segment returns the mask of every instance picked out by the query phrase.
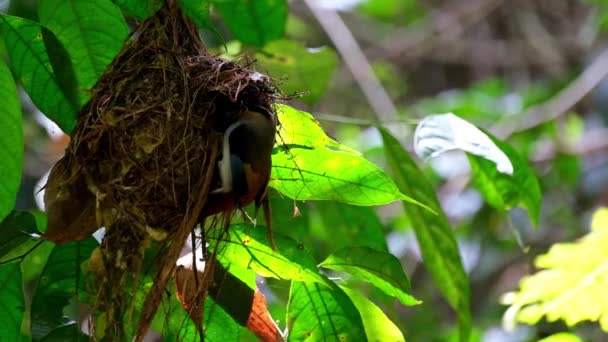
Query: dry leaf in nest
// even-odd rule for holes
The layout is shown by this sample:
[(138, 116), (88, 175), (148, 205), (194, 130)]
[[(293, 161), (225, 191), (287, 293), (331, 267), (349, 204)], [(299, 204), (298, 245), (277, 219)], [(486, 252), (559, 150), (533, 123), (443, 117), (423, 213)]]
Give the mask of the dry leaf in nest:
[(175, 5), (171, 8), (166, 7), (141, 24), (92, 90), (91, 100), (80, 111), (72, 138), (64, 157), (50, 172), (45, 199), (49, 216), (49, 226), (44, 238), (61, 243), (85, 238), (100, 226), (107, 227), (101, 250), (103, 266), (97, 277), (97, 309), (105, 312), (106, 335), (120, 339), (124, 334), (122, 323), (132, 306), (130, 293), (136, 290), (143, 253), (149, 239), (164, 240), (168, 248), (161, 260), (152, 293), (148, 295), (137, 334), (144, 332), (158, 305), (160, 295), (173, 271), (181, 246), (198, 221), (201, 211), (211, 215), (214, 210), (205, 210), (209, 189), (221, 186), (216, 167), (222, 144), (222, 134), (237, 118), (239, 113), (254, 108), (276, 123), (272, 106), (277, 94), (269, 79), (237, 64), (210, 56), (205, 49), (194, 26)]

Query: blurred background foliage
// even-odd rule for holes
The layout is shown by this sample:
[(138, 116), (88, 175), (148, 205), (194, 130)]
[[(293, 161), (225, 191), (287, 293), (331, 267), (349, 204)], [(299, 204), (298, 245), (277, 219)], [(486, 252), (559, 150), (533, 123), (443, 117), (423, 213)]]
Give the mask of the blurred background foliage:
[[(267, 40), (256, 40), (230, 26), (230, 8), (219, 6), (212, 12), (201, 33), (209, 49), (230, 58), (246, 53), (258, 62), (258, 70), (275, 77), (283, 91), (303, 95), (291, 104), (314, 114), (329, 134), (345, 145), (356, 149), (382, 167), (386, 167), (380, 133), (372, 126), (378, 115), (384, 125), (410, 150), (415, 122), (432, 113), (452, 112), (505, 139), (526, 158), (538, 176), (542, 191), (542, 210), (537, 230), (522, 210), (516, 208), (506, 213), (493, 209), (471, 185), (469, 163), (463, 153), (450, 153), (421, 165), (435, 189), (457, 237), (464, 264), (470, 279), (475, 341), (575, 341), (604, 341), (608, 305), (591, 305), (595, 302), (608, 302), (602, 287), (584, 288), (579, 283), (605, 284), (608, 260), (605, 216), (590, 220), (597, 207), (608, 205), (608, 82), (602, 78), (608, 74), (608, 0), (337, 0), (316, 2), (324, 13), (338, 14), (341, 21), (320, 25), (319, 13), (307, 6), (315, 1), (290, 1), (285, 25), (274, 30)], [(373, 240), (382, 248), (387, 248), (400, 259), (412, 283), (412, 294), (424, 304), (407, 308), (365, 283), (358, 286), (383, 309), (410, 341), (444, 341), (457, 339), (456, 319), (421, 262), (421, 258), (408, 217), (399, 203), (373, 208), (323, 202), (295, 202), (275, 195), (272, 200), (275, 229), (309, 246), (317, 261), (359, 239)], [(68, 139), (41, 114), (23, 93), (25, 149), (23, 174), (16, 209), (36, 210), (35, 185), (62, 154)], [(0, 0), (1, 12), (38, 21), (38, 0)], [(274, 317), (284, 317), (288, 286), (268, 279), (269, 306)], [(545, 303), (569, 295), (577, 304), (553, 312)], [(544, 303), (542, 308), (517, 312), (500, 303), (523, 304)], [(399, 113), (388, 117), (381, 112), (383, 98)], [(362, 72), (360, 52), (373, 71), (374, 78)], [(541, 268), (552, 269), (551, 277), (529, 277)], [(8, 60), (7, 48), (0, 42), (0, 58)], [(343, 28), (356, 44), (339, 47), (347, 41)], [(137, 15), (130, 13), (127, 23), (133, 28)], [(564, 252), (563, 242), (580, 246)], [(529, 291), (546, 292), (521, 299)], [(373, 236), (379, 226), (385, 236)], [(523, 279), (520, 297), (514, 293)], [(566, 317), (571, 313), (582, 313), (575, 318)], [(271, 16), (266, 24), (276, 25)], [(561, 331), (574, 333), (551, 336)], [(602, 324), (585, 321), (601, 319)], [(361, 86), (372, 89), (362, 93)]]

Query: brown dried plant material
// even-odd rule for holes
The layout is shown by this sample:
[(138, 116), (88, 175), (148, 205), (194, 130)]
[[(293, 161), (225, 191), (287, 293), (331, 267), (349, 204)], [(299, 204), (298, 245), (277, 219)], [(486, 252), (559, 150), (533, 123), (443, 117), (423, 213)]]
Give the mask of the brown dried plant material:
[(276, 323), (275, 323), (270, 314), (266, 305), (266, 299), (263, 293), (257, 289), (254, 292), (253, 302), (250, 315), (246, 325), (248, 329), (254, 333), (261, 341), (268, 342), (283, 342), (284, 338)]
[(91, 92), (91, 99), (80, 111), (75, 129), (65, 155), (53, 168), (49, 177), (45, 199), (49, 218), (49, 226), (44, 238), (60, 243), (84, 239), (99, 227), (106, 227), (106, 232), (101, 248), (102, 268), (98, 266), (93, 290), (97, 300), (93, 308), (105, 314), (105, 339), (122, 340), (125, 336), (123, 321), (132, 321), (132, 292), (137, 290), (142, 259), (150, 240), (161, 240), (165, 251), (157, 262), (158, 271), (152, 288), (146, 299), (136, 332), (136, 340), (142, 337), (155, 313), (168, 280), (173, 274), (181, 246), (198, 222), (208, 200), (209, 189), (220, 187), (216, 166), (220, 153), (223, 133), (240, 112), (253, 108), (268, 115), (275, 122), (273, 107), (277, 94), (269, 79), (238, 64), (210, 56), (204, 47), (193, 24), (181, 12), (174, 1), (140, 24)]

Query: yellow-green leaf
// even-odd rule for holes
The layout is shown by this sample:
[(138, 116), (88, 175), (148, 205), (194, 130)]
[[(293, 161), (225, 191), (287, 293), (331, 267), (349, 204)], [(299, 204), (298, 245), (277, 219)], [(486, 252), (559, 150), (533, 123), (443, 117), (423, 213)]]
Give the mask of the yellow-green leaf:
[(519, 322), (523, 323), (534, 324), (544, 317), (549, 321), (563, 320), (567, 325), (572, 326), (583, 321), (598, 321), (603, 331), (608, 331), (608, 302), (604, 293), (608, 287), (608, 230), (608, 209), (602, 208), (595, 213), (592, 222), (593, 230), (578, 241), (570, 243), (559, 243), (552, 246), (548, 252), (536, 258), (535, 265), (542, 270), (534, 274), (523, 278), (520, 282), (520, 287), (518, 291), (508, 293), (503, 296), (503, 303), (510, 305), (504, 316), (505, 324), (510, 327)]
[(383, 311), (366, 297), (359, 293), (341, 285), (342, 290), (347, 294), (359, 312), (360, 313), (367, 337), (367, 341), (372, 342), (382, 342), (386, 341), (397, 342), (405, 342), (405, 338), (399, 329), (386, 315)]

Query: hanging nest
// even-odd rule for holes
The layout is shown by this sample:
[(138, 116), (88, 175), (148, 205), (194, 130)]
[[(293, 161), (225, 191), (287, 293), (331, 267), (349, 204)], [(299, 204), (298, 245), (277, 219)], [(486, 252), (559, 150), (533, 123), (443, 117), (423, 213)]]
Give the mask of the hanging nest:
[(100, 227), (106, 227), (106, 232), (100, 250), (96, 252), (95, 271), (95, 309), (105, 313), (105, 338), (120, 340), (124, 338), (123, 320), (129, 318), (133, 288), (137, 289), (144, 252), (152, 239), (167, 245), (159, 259), (155, 283), (146, 300), (137, 334), (143, 334), (155, 312), (168, 279), (172, 274), (181, 247), (198, 222), (207, 202), (209, 190), (221, 186), (216, 166), (221, 153), (222, 134), (241, 111), (255, 108), (276, 122), (273, 104), (279, 95), (268, 78), (236, 63), (210, 56), (201, 41), (194, 25), (182, 13), (174, 1), (169, 3), (156, 14), (140, 24), (91, 92), (91, 99), (81, 110), (65, 156), (54, 166), (48, 181), (45, 198), (50, 224), (44, 238), (61, 243), (83, 239)]

